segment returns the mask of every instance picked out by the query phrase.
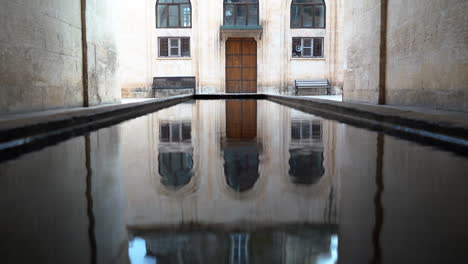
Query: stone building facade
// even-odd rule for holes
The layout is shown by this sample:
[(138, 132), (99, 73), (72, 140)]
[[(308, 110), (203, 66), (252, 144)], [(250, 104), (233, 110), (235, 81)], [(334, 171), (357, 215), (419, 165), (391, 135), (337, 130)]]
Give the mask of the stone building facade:
[[(292, 93), (294, 80), (299, 79), (328, 79), (338, 93), (343, 83), (343, 44), (340, 40), (343, 27), (343, 1), (320, 0), (300, 1), (296, 2), (306, 2), (307, 6), (301, 7), (293, 7), (296, 1), (288, 0), (263, 0), (253, 1), (193, 0), (182, 3), (185, 14), (180, 14), (180, 20), (171, 25), (163, 17), (167, 11), (160, 11), (159, 17), (164, 21), (158, 21), (157, 5), (174, 4), (169, 0), (147, 0), (143, 1), (123, 3), (123, 9), (127, 16), (123, 16), (120, 26), (120, 38), (121, 69), (120, 74), (124, 96), (131, 97), (149, 96), (154, 77), (196, 76), (196, 93), (220, 93), (229, 92), (227, 80), (238, 79), (238, 73), (229, 73), (228, 68), (231, 64), (227, 49), (229, 40), (242, 38), (255, 41), (253, 52), (256, 56), (248, 67), (256, 67), (256, 72), (250, 74), (249, 80), (256, 80), (255, 91), (273, 93)], [(174, 56), (161, 55), (161, 39), (187, 38), (179, 41), (186, 46), (184, 56), (174, 49)], [(231, 7), (234, 2), (248, 2), (255, 6), (241, 11), (244, 7)], [(293, 47), (302, 46), (301, 55), (293, 51)], [(250, 21), (243, 17), (242, 12), (249, 12)], [(229, 14), (238, 8), (240, 14)], [(231, 21), (236, 15), (240, 17), (238, 21)], [(179, 44), (174, 40), (173, 47)], [(314, 45), (317, 50), (311, 50)]]

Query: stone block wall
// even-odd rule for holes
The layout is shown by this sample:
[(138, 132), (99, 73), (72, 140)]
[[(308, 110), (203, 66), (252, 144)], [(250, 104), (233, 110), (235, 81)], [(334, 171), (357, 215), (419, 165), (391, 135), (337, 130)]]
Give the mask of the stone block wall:
[(56, 108), (84, 106), (87, 100), (84, 96), (83, 79), (83, 53), (81, 3), (87, 3), (87, 32), (89, 44), (88, 56), (89, 74), (89, 91), (90, 104), (96, 104), (120, 101), (120, 93), (116, 75), (117, 61), (114, 23), (116, 19), (114, 15), (115, 4), (108, 0), (103, 1), (91, 0), (76, 1), (40, 0), (35, 1), (1, 0), (0, 5), (0, 86), (0, 114), (15, 112), (36, 111)]

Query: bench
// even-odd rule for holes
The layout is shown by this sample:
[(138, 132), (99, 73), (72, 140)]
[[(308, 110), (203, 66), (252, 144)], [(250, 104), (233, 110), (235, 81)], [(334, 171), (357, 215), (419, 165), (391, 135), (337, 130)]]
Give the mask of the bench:
[(328, 80), (326, 79), (312, 79), (310, 80), (295, 80), (295, 89), (296, 95), (307, 93), (311, 95), (329, 95), (330, 93), (330, 84)]
[(182, 77), (154, 77), (153, 82), (152, 88), (154, 92), (155, 97), (160, 97), (183, 94), (195, 93), (196, 83), (196, 77), (190, 76), (186, 76)]

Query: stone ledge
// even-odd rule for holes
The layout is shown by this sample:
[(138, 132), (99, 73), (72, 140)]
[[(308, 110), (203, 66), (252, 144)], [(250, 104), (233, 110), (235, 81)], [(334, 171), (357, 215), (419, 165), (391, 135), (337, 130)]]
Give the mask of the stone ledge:
[(447, 111), (439, 111), (431, 109), (390, 106), (374, 105), (358, 103), (338, 102), (328, 100), (277, 95), (266, 95), (267, 99), (308, 113), (315, 114), (334, 120), (353, 125), (354, 126), (385, 133), (393, 136), (418, 142), (424, 144), (434, 146), (452, 151), (464, 156), (468, 155), (468, 113)]
[(134, 103), (83, 108), (54, 110), (45, 112), (6, 116), (0, 117), (0, 160), (15, 158), (22, 153), (36, 150), (51, 144), (51, 141), (58, 142), (88, 133), (94, 130), (117, 124), (123, 121), (143, 115), (190, 100), (229, 99), (266, 99), (306, 112), (367, 129), (385, 133), (390, 135), (449, 150), (461, 155), (468, 155), (468, 113), (461, 112), (441, 111), (421, 108), (371, 105), (367, 104), (341, 102), (319, 99), (267, 94), (198, 94), (194, 95), (178, 96), (161, 99), (153, 99)]
[(187, 101), (192, 100), (192, 95), (186, 96), (178, 96), (169, 98), (145, 100), (146, 101), (124, 104), (117, 104), (85, 108), (79, 108), (55, 110), (35, 113), (12, 115), (0, 117), (0, 153), (0, 160), (10, 159), (15, 157), (25, 151), (31, 151), (39, 149), (54, 142), (58, 142), (81, 135), (88, 133), (91, 131), (117, 124), (123, 121), (143, 115)]

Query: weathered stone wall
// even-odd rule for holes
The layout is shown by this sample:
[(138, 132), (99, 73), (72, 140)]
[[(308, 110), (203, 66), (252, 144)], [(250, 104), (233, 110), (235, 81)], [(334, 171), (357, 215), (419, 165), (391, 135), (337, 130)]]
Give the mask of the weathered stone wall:
[(80, 1), (16, 1), (2, 0), (0, 6), (0, 113), (20, 111), (39, 110), (69, 106), (79, 106), (83, 105), (82, 86), (82, 64), (81, 31)]
[(412, 105), (443, 109), (468, 111), (468, 18), (465, 13), (468, 8), (468, 0), (436, 0), (412, 1), (390, 0), (388, 6), (387, 65), (386, 100), (388, 104), (403, 105)]
[[(83, 86), (83, 58), (81, 6), (80, 1), (63, 1), (51, 0), (29, 1), (13, 1), (1, 0), (0, 5), (0, 72), (0, 113), (42, 110), (54, 108), (83, 106), (85, 102)], [(103, 1), (87, 0), (87, 26), (88, 30), (89, 92), (90, 104), (113, 102), (120, 100), (120, 91), (116, 76), (117, 58), (115, 44), (115, 31), (114, 26), (116, 19), (114, 12), (116, 3), (109, 0)]]
[(358, 101), (372, 103), (381, 103), (396, 105), (420, 106), (439, 109), (468, 111), (468, 20), (464, 12), (468, 6), (468, 2), (463, 0), (453, 0), (443, 1), (437, 0), (413, 1), (391, 0), (372, 0), (368, 1), (352, 0), (346, 2), (346, 25), (345, 36), (347, 48), (346, 69), (344, 89), (344, 100), (349, 101)]
[(344, 95), (344, 100), (349, 101), (360, 101), (374, 103), (378, 102), (379, 87), (380, 39), (380, 6), (381, 0), (371, 0), (367, 1), (357, 0), (350, 0), (345, 3), (346, 8), (345, 17), (345, 37), (347, 56), (345, 68)]
[(121, 95), (120, 87), (117, 74), (118, 66), (117, 40), (118, 22), (118, 8), (119, 2), (111, 0), (86, 0), (87, 4), (86, 20), (87, 28), (87, 41), (88, 77), (88, 89), (89, 105), (96, 105), (104, 103), (111, 103), (120, 101)]

